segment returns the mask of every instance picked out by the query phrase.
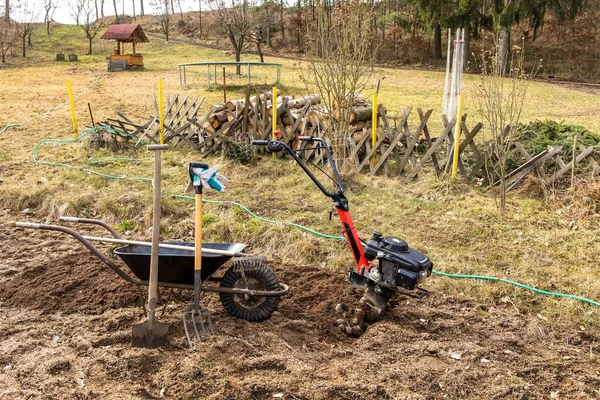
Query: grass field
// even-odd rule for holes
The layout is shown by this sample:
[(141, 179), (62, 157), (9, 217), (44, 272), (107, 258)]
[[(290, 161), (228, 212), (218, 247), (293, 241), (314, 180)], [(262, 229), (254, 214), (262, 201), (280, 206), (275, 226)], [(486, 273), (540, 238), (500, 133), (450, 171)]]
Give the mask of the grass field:
[[(24, 121), (57, 106), (53, 111), (26, 124), (0, 134), (0, 179), (1, 207), (17, 210), (34, 209), (40, 219), (52, 220), (60, 214), (95, 215), (147, 236), (150, 213), (151, 189), (147, 182), (104, 178), (68, 168), (39, 165), (30, 162), (34, 144), (46, 138), (67, 139), (73, 136), (66, 98), (65, 79), (72, 80), (80, 125), (90, 124), (86, 105), (91, 104), (96, 121), (122, 113), (132, 118), (144, 119), (150, 115), (158, 77), (165, 78), (165, 93), (205, 97), (204, 109), (223, 100), (221, 88), (205, 91), (204, 70), (188, 76), (189, 87), (180, 88), (176, 65), (182, 62), (232, 60), (228, 52), (154, 39), (140, 47), (147, 67), (141, 72), (105, 73), (105, 56), (113, 45), (96, 40), (94, 56), (85, 56), (86, 43), (82, 32), (75, 27), (55, 27), (50, 38), (40, 29), (35, 34), (31, 59), (11, 59), (12, 64), (0, 69), (0, 102), (5, 105), (0, 116), (0, 126)], [(548, 193), (543, 197), (529, 196), (527, 192), (510, 197), (508, 212), (501, 216), (493, 198), (468, 182), (451, 184), (428, 176), (414, 182), (363, 175), (349, 178), (351, 208), (363, 237), (375, 230), (407, 238), (411, 244), (426, 252), (441, 271), (497, 275), (549, 290), (565, 291), (595, 299), (600, 291), (596, 262), (600, 257), (597, 212), (597, 183), (582, 182), (571, 194)], [(222, 171), (230, 180), (226, 194), (209, 193), (209, 199), (238, 201), (266, 218), (297, 223), (331, 234), (340, 234), (336, 223), (327, 221), (329, 203), (294, 164), (263, 158), (257, 166), (245, 167), (212, 156), (207, 162), (222, 165)], [(206, 208), (206, 234), (209, 239), (246, 241), (259, 251), (288, 262), (313, 264), (333, 269), (344, 269), (350, 261), (342, 245), (310, 236), (305, 233), (251, 219), (235, 207), (208, 204)], [(542, 297), (510, 286), (439, 278), (429, 284), (437, 291), (473, 297), (492, 303), (508, 297), (521, 312), (539, 312), (555, 320), (568, 319), (598, 326), (598, 310), (578, 302)], [(581, 125), (600, 133), (600, 96), (545, 83), (533, 82), (524, 108), (523, 121), (548, 118)], [(437, 72), (377, 68), (367, 94), (377, 78), (384, 78), (379, 99), (393, 114), (403, 105), (435, 109), (432, 126), (438, 126), (444, 74)], [(128, 156), (141, 158), (140, 162), (94, 165), (94, 170), (125, 177), (151, 177), (151, 159), (143, 150), (118, 155), (94, 152), (77, 142), (64, 144), (48, 143), (39, 147), (39, 160), (68, 163), (78, 168), (89, 167), (88, 162), (104, 158)], [(189, 238), (192, 231), (192, 204), (186, 200), (165, 198), (164, 235), (175, 238)], [(186, 182), (185, 165), (200, 156), (183, 150), (171, 150), (165, 155), (164, 193), (180, 194)], [(309, 92), (299, 77), (298, 68), (304, 68), (307, 63), (285, 59), (267, 59), (283, 63), (282, 84), (284, 93), (299, 95)], [(253, 81), (267, 88), (273, 81), (271, 69), (257, 69)], [(466, 77), (468, 120), (478, 120), (468, 96), (478, 77)], [(53, 62), (56, 52), (79, 54), (80, 62)], [(232, 86), (242, 87), (246, 82), (227, 71)], [(240, 89), (229, 92), (229, 98), (241, 97)]]
[[(508, 284), (434, 276), (423, 285), (431, 295), (419, 301), (403, 296), (359, 338), (343, 337), (333, 326), (337, 302), (355, 304), (360, 295), (343, 282), (346, 270), (354, 265), (346, 245), (285, 225), (260, 221), (229, 202), (239, 202), (263, 218), (302, 225), (333, 236), (342, 233), (337, 220), (329, 221), (330, 200), (323, 196), (298, 166), (286, 160), (263, 157), (254, 165), (240, 165), (215, 154), (209, 157), (184, 149), (169, 149), (163, 156), (161, 240), (192, 241), (194, 205), (191, 200), (179, 198), (187, 183), (188, 162), (206, 161), (229, 179), (226, 193), (205, 192), (203, 240), (249, 243), (248, 253), (266, 255), (279, 277), (292, 287), (292, 295), (283, 299), (272, 318), (259, 324), (232, 319), (219, 307), (217, 297), (202, 297), (215, 316), (218, 335), (189, 351), (181, 324), (181, 312), (189, 310), (192, 301), (180, 293), (169, 302), (163, 320), (172, 324), (168, 346), (153, 350), (130, 348), (130, 327), (140, 316), (135, 288), (118, 279), (82, 246), (58, 234), (14, 228), (15, 220), (55, 223), (61, 214), (104, 219), (131, 239), (151, 238), (153, 158), (143, 147), (117, 152), (90, 149), (85, 140), (74, 140), (64, 80), (73, 85), (80, 128), (90, 124), (88, 102), (97, 122), (121, 113), (139, 122), (153, 115), (152, 100), (159, 78), (164, 78), (166, 95), (205, 96), (203, 111), (222, 100), (222, 88), (206, 91), (203, 70), (188, 76), (188, 87), (179, 87), (178, 62), (233, 60), (230, 52), (153, 39), (140, 47), (147, 67), (142, 71), (107, 73), (105, 58), (113, 44), (95, 41), (95, 55), (85, 56), (86, 43), (81, 29), (59, 25), (49, 38), (38, 29), (28, 59), (12, 58), (0, 68), (0, 126), (25, 123), (0, 133), (0, 294), (0, 398), (225, 398), (364, 399), (599, 398), (599, 350), (600, 309), (576, 300), (543, 296)], [(600, 182), (580, 178), (571, 189), (548, 188), (531, 179), (509, 196), (506, 213), (501, 214), (492, 193), (476, 183), (424, 174), (416, 181), (365, 174), (343, 175), (350, 206), (360, 236), (367, 239), (375, 231), (402, 238), (429, 256), (438, 271), (501, 277), (549, 291), (568, 293), (600, 301), (600, 218)], [(600, 95), (534, 81), (525, 104), (523, 121), (548, 118), (584, 126), (600, 134)], [(366, 94), (373, 90), (376, 79), (383, 78), (380, 100), (393, 115), (402, 105), (434, 109), (430, 131), (439, 130), (443, 74), (439, 72), (377, 68)], [(310, 94), (299, 77), (306, 62), (267, 58), (282, 63), (283, 94)], [(468, 125), (479, 121), (469, 97), (478, 77), (466, 76)], [(239, 98), (245, 81), (228, 70), (229, 98)], [(274, 80), (271, 69), (257, 69), (253, 81), (267, 91)], [(79, 54), (80, 62), (54, 62), (55, 53)], [(33, 163), (34, 150), (38, 160), (64, 166)]]

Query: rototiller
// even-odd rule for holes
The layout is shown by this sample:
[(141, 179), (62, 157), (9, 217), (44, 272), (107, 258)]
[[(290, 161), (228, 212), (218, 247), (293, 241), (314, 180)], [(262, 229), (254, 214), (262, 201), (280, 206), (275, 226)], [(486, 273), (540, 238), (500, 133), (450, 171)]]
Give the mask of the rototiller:
[[(377, 232), (366, 242), (359, 237), (349, 212), (349, 203), (344, 193), (344, 188), (327, 143), (324, 139), (320, 138), (299, 136), (299, 140), (307, 142), (315, 142), (319, 143), (316, 147), (293, 150), (286, 144), (278, 141), (266, 140), (254, 140), (251, 144), (267, 146), (268, 152), (278, 152), (285, 150), (300, 166), (323, 193), (333, 200), (333, 206), (336, 210), (343, 227), (343, 233), (349, 245), (356, 264), (356, 269), (351, 269), (348, 276), (349, 282), (356, 287), (363, 287), (366, 289), (360, 304), (366, 304), (380, 314), (389, 300), (402, 289), (410, 291), (417, 290), (421, 292), (421, 296), (411, 295), (415, 297), (420, 297), (428, 292), (418, 286), (432, 274), (433, 264), (429, 258), (420, 252), (408, 246), (405, 240), (395, 237), (384, 237), (381, 233)], [(329, 192), (310, 170), (302, 159), (297, 155), (300, 151), (324, 149), (335, 179), (330, 177), (337, 187), (336, 192)]]

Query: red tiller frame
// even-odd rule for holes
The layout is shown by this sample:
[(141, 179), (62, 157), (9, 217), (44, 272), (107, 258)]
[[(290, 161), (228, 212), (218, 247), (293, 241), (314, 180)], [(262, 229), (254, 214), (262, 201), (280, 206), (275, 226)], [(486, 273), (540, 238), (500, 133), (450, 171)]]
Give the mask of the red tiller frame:
[(365, 269), (370, 269), (371, 267), (368, 261), (365, 257), (364, 249), (357, 232), (351, 217), (349, 211), (337, 208), (338, 215), (344, 229), (343, 233), (349, 245), (356, 263), (357, 269), (360, 275), (362, 275)]

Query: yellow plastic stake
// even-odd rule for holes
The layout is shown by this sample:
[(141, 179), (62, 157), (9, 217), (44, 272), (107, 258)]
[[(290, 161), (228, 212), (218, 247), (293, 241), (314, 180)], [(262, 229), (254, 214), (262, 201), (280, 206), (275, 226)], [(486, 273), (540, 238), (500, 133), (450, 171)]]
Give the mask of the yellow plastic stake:
[[(272, 140), (276, 140), (275, 132), (277, 131), (277, 87), (273, 87), (272, 90)], [(273, 153), (272, 152), (272, 157), (275, 158), (277, 154)]]
[(70, 80), (66, 80), (66, 85), (67, 85), (70, 107), (72, 119), (74, 133), (74, 137), (77, 138), (79, 137), (78, 126), (75, 110), (74, 100), (73, 97), (71, 84)]
[(159, 98), (158, 112), (159, 114), (159, 132), (160, 144), (164, 144), (164, 128), (163, 107), (163, 80), (161, 77), (158, 82)]
[[(377, 117), (378, 113), (378, 94), (377, 92), (373, 94), (372, 111), (372, 148), (374, 148), (377, 142), (377, 133), (378, 121)], [(372, 158), (373, 159), (373, 163), (377, 163), (377, 158), (375, 154), (375, 152)]]
[(455, 178), (457, 174), (459, 153), (460, 142), (461, 130), (463, 107), (464, 95), (460, 94), (459, 101), (456, 119), (457, 120), (455, 128), (454, 148), (453, 161), (452, 174), (452, 178)]

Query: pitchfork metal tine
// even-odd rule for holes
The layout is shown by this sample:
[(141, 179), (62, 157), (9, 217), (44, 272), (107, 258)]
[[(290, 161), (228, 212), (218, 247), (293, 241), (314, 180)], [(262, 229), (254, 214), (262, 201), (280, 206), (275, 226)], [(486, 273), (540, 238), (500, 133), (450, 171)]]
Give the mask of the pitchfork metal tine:
[[(210, 312), (207, 309), (197, 310), (192, 310), (183, 314), (183, 319), (184, 329), (188, 343), (192, 349), (193, 343), (189, 330), (188, 325), (189, 321), (186, 319), (186, 315), (190, 315), (190, 320), (192, 324), (196, 338), (200, 341), (202, 341), (203, 334), (206, 337), (216, 335), (213, 327), (212, 320)], [(208, 324), (208, 331), (205, 326), (204, 318)], [(200, 331), (198, 328), (198, 323), (200, 326)], [(202, 313), (202, 312), (204, 312), (204, 317)], [(199, 334), (201, 330), (202, 334)]]
[(199, 311), (199, 318), (201, 326), (203, 331), (206, 336), (209, 336), (204, 326), (202, 314), (202, 311), (204, 311), (206, 316), (206, 320), (208, 324), (210, 335), (214, 336), (215, 334), (212, 323), (212, 318), (210, 312), (206, 309)]

